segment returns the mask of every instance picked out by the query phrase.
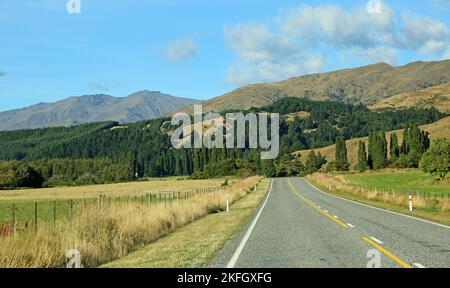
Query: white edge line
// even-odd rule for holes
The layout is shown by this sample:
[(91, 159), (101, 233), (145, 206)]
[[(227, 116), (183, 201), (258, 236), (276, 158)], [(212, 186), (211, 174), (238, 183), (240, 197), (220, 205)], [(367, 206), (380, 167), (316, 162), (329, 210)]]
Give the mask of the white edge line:
[(257, 223), (261, 215), (261, 214), (265, 207), (271, 193), (274, 180), (272, 179), (269, 190), (268, 195), (267, 195), (265, 200), (258, 213), (252, 222), (245, 234), (238, 247), (232, 256), (229, 262), (227, 263), (226, 268), (234, 268), (234, 267), (242, 252), (247, 242)]
[(414, 263), (412, 264), (418, 268), (426, 268), (426, 267), (419, 263)]
[(339, 217), (335, 215), (333, 215), (334, 218), (339, 219)]
[(352, 228), (355, 228), (355, 226), (349, 223), (347, 223), (348, 226)]
[(382, 241), (374, 237), (370, 237), (370, 239), (381, 245), (384, 244)]
[(349, 202), (381, 211), (400, 216), (416, 220), (422, 222), (438, 226), (445, 228), (450, 229), (450, 226), (438, 223), (423, 219), (418, 218), (413, 216), (407, 215), (400, 213), (376, 207), (362, 203), (358, 202), (338, 196), (325, 192), (318, 188), (306, 179), (305, 178), (301, 178), (317, 190), (329, 196)]

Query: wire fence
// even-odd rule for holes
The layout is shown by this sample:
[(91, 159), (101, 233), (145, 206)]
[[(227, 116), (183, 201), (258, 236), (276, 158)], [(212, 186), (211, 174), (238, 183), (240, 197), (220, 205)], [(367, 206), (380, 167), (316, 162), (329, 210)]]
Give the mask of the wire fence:
[(28, 200), (18, 201), (11, 201), (11, 200), (0, 202), (0, 237), (12, 235), (19, 231), (31, 229), (37, 231), (41, 223), (51, 223), (56, 226), (56, 223), (61, 220), (67, 220), (71, 221), (75, 214), (83, 209), (92, 209), (93, 206), (101, 212), (105, 207), (120, 203), (133, 203), (141, 206), (141, 207), (160, 204), (167, 205), (176, 201), (185, 201), (203, 195), (215, 192), (227, 187), (220, 185), (211, 187), (197, 189), (189, 191), (157, 190), (149, 191), (145, 191), (139, 195), (119, 196), (108, 196), (102, 193), (97, 197), (57, 200), (48, 200), (32, 201)]

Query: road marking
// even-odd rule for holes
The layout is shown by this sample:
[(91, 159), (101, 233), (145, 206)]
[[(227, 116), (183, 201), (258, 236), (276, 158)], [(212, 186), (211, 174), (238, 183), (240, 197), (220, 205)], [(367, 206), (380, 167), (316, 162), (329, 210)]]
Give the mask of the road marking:
[(339, 219), (339, 217), (335, 215), (333, 215), (334, 218)]
[(306, 179), (302, 177), (302, 179), (318, 191), (326, 195), (349, 202), (363, 206), (395, 215), (404, 217), (408, 218), (422, 222), (438, 226), (445, 228), (450, 229), (450, 226), (422, 219), (412, 216), (403, 214), (396, 212), (376, 207), (366, 204), (358, 202), (338, 196), (332, 194), (324, 191), (318, 188)]
[(370, 239), (377, 243), (381, 245), (384, 244), (382, 241), (374, 237), (370, 237)]
[(324, 210), (324, 212), (328, 213), (328, 210)]
[(348, 226), (352, 228), (355, 228), (355, 226), (349, 223), (347, 223)]
[(418, 268), (426, 268), (426, 267), (419, 263), (414, 263), (412, 264)]
[(274, 180), (272, 179), (269, 190), (268, 195), (267, 195), (265, 200), (258, 213), (252, 222), (250, 226), (246, 232), (238, 247), (231, 258), (226, 267), (227, 268), (234, 268), (238, 259), (239, 259), (241, 253), (256, 225), (267, 203), (272, 190)]
[(412, 266), (402, 260), (386, 249), (382, 247), (370, 239), (366, 237), (361, 238), (373, 246), (381, 252), (393, 260), (398, 264), (404, 268), (413, 268)]
[(321, 209), (321, 206), (316, 206), (320, 209)]
[(288, 180), (288, 183), (291, 189), (296, 195), (297, 196), (319, 212), (328, 217), (344, 228), (348, 228), (348, 226), (344, 223), (334, 218), (329, 214), (318, 208), (320, 206), (316, 206), (314, 205), (300, 194), (297, 189), (293, 186), (290, 180)]

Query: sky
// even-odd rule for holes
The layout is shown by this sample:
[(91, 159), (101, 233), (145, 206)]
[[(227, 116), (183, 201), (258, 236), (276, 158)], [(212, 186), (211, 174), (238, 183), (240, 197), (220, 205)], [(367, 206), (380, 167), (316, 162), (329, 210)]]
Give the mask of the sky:
[(420, 60), (424, 61), (450, 59), (450, 0), (353, 0), (349, 1), (237, 0), (132, 0), (122, 1), (100, 0), (0, 0), (0, 112), (44, 102), (54, 102), (70, 96), (101, 94), (123, 97), (141, 90), (159, 91), (180, 97), (207, 99), (221, 95), (246, 84), (284, 80), (291, 77), (384, 62), (394, 65), (401, 65)]

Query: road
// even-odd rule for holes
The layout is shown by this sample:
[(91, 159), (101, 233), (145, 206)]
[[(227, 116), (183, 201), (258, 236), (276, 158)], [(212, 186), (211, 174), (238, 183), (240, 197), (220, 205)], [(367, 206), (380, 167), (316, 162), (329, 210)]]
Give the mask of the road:
[(326, 193), (316, 188), (305, 179), (295, 178), (273, 179), (267, 198), (254, 217), (238, 236), (231, 240), (210, 266), (214, 267), (259, 268), (297, 267), (318, 268), (360, 268), (371, 267), (394, 268), (450, 267), (450, 227), (391, 212), (343, 199)]

